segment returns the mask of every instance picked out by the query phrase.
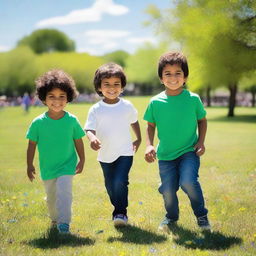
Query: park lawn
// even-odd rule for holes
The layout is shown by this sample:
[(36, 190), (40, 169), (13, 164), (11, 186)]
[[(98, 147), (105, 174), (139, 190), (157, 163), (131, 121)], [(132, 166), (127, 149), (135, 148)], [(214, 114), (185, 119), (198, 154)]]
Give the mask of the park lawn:
[[(36, 156), (37, 179), (31, 184), (26, 176), (26, 152), (27, 142), (25, 138), (26, 131), (32, 119), (47, 109), (43, 107), (31, 107), (29, 114), (24, 114), (21, 107), (11, 107), (0, 110), (0, 196), (0, 255), (89, 255), (93, 256), (114, 255), (120, 256), (133, 255), (154, 255), (173, 256), (200, 255), (204, 256), (213, 255), (233, 256), (248, 255), (256, 255), (256, 142), (256, 108), (236, 108), (236, 118), (226, 118), (227, 108), (208, 108), (208, 130), (206, 144), (206, 154), (201, 158), (200, 179), (213, 229), (213, 233), (202, 233), (198, 228), (188, 200), (183, 191), (179, 191), (180, 211), (180, 218), (177, 228), (170, 235), (157, 232), (157, 228), (164, 215), (163, 200), (157, 190), (160, 181), (157, 169), (157, 163), (148, 164), (144, 161), (145, 139), (136, 155), (130, 175), (129, 196), (129, 227), (117, 230), (113, 226), (111, 219), (112, 208), (109, 202), (103, 182), (102, 172), (96, 160), (96, 153), (89, 149), (88, 140), (84, 138), (86, 153), (86, 165), (83, 173), (74, 177), (73, 196), (73, 213), (71, 229), (72, 235), (65, 237), (60, 237), (53, 231), (49, 231), (49, 221), (47, 214), (44, 189), (38, 173), (38, 165)], [(145, 122), (141, 119), (150, 97), (131, 97), (130, 99), (138, 109), (143, 138), (145, 138)], [(83, 126), (90, 104), (70, 104), (66, 109), (78, 117)]]

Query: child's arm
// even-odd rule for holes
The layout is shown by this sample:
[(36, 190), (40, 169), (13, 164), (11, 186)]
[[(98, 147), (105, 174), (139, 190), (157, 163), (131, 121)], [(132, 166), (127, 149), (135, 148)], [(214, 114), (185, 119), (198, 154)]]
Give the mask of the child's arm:
[(100, 140), (96, 137), (96, 133), (95, 130), (86, 130), (86, 134), (88, 139), (89, 139), (91, 148), (96, 151), (100, 149), (101, 148), (101, 144)]
[(28, 144), (27, 153), (27, 175), (30, 181), (32, 182), (35, 177), (35, 168), (33, 164), (34, 157), (37, 144), (36, 142), (29, 140)]
[(208, 119), (204, 118), (200, 120), (198, 120), (198, 141), (194, 147), (195, 150), (197, 155), (199, 156), (203, 155), (205, 151), (205, 147), (204, 144), (207, 128), (207, 120)]
[(84, 147), (83, 141), (81, 137), (80, 139), (75, 139), (74, 141), (77, 153), (79, 157), (79, 161), (76, 167), (76, 174), (81, 173), (83, 170), (85, 160)]
[(154, 141), (155, 129), (155, 124), (153, 123), (148, 122), (146, 133), (146, 147), (145, 156), (145, 160), (150, 163), (155, 161), (154, 160), (156, 159), (156, 154), (155, 149), (153, 145)]
[(134, 152), (138, 152), (137, 151), (141, 143), (141, 134), (139, 122), (138, 121), (136, 122), (131, 124), (133, 130), (136, 136), (136, 140), (133, 143), (133, 148)]

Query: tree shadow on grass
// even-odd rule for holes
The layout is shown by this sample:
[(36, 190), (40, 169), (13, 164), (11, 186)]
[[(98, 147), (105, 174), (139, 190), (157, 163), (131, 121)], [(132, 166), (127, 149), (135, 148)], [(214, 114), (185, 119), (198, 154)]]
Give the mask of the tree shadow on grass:
[(238, 116), (231, 117), (223, 116), (212, 118), (208, 118), (208, 121), (217, 122), (223, 122), (234, 123), (238, 122), (251, 123), (256, 123), (256, 115), (236, 115)]
[(154, 233), (140, 228), (135, 226), (127, 225), (128, 226), (120, 227), (116, 227), (117, 231), (121, 233), (122, 233), (122, 237), (109, 237), (107, 241), (111, 243), (117, 241), (126, 243), (143, 244), (161, 243), (167, 240), (166, 236), (157, 234)]
[(242, 243), (242, 239), (238, 237), (224, 235), (219, 232), (202, 231), (200, 234), (189, 230), (184, 228), (184, 227), (177, 225), (171, 225), (173, 226), (169, 227), (170, 232), (173, 237), (172, 241), (175, 243), (188, 249), (214, 250), (224, 250), (229, 248), (233, 246), (234, 245), (240, 244)]
[(58, 248), (62, 246), (67, 246), (74, 247), (88, 245), (94, 245), (95, 241), (95, 240), (88, 238), (81, 237), (73, 234), (59, 234), (57, 228), (50, 228), (42, 237), (36, 238), (31, 240), (27, 242), (25, 242), (26, 244), (36, 248), (47, 249), (54, 249)]

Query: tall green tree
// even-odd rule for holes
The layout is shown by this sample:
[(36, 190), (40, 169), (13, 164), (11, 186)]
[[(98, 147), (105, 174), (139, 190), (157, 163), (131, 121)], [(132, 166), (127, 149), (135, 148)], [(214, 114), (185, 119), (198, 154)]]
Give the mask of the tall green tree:
[(55, 29), (40, 29), (33, 32), (33, 33), (28, 36), (26, 36), (19, 41), (17, 45), (19, 46), (23, 45), (30, 47), (35, 53), (39, 54), (47, 52), (51, 52), (55, 51), (66, 52), (74, 51), (75, 49), (75, 44), (73, 40), (72, 40), (64, 33)]
[(179, 0), (174, 7), (161, 13), (157, 8), (151, 6), (148, 11), (152, 18), (151, 23), (155, 24), (158, 31), (161, 34), (164, 41), (174, 41), (179, 42), (180, 48), (188, 56), (189, 62), (196, 66), (190, 65), (191, 70), (195, 68), (198, 72), (190, 74), (189, 83), (198, 82), (200, 87), (210, 88), (209, 87), (215, 88), (219, 86), (224, 86), (228, 88), (230, 92), (228, 117), (234, 116), (234, 110), (236, 103), (236, 96), (239, 81), (245, 73), (256, 68), (255, 20), (256, 16), (256, 8), (255, 1), (245, 0), (220, 1), (210, 0), (204, 1), (200, 0)]

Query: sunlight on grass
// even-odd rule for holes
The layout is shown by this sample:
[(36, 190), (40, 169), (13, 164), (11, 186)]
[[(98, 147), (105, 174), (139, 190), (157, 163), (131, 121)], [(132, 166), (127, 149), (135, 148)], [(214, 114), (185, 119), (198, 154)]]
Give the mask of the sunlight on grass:
[[(94, 256), (115, 255), (124, 256), (133, 255), (192, 256), (225, 255), (229, 256), (248, 255), (256, 255), (256, 211), (255, 207), (256, 197), (256, 163), (255, 159), (256, 145), (256, 108), (236, 108), (236, 118), (226, 118), (226, 108), (208, 108), (208, 130), (206, 144), (206, 154), (201, 158), (200, 180), (204, 193), (209, 214), (209, 218), (213, 226), (213, 233), (200, 232), (197, 225), (187, 197), (183, 192), (179, 190), (180, 212), (180, 219), (177, 226), (171, 230), (170, 235), (157, 232), (157, 228), (164, 215), (163, 200), (157, 190), (160, 181), (157, 168), (157, 163), (148, 164), (144, 161), (145, 139), (136, 155), (130, 175), (129, 196), (129, 226), (122, 229), (114, 229), (111, 219), (112, 208), (106, 193), (101, 169), (96, 159), (96, 153), (90, 150), (87, 139), (84, 138), (87, 162), (83, 173), (74, 177), (73, 202), (73, 211), (71, 229), (72, 235), (65, 237), (60, 237), (55, 230), (51, 230), (45, 202), (45, 192), (39, 176), (37, 155), (35, 160), (37, 173), (37, 177), (33, 184), (29, 182), (26, 176), (26, 162), (25, 158), (27, 141), (24, 137), (29, 124), (33, 118), (45, 111), (44, 107), (32, 108), (29, 114), (25, 115), (20, 107), (0, 109), (1, 122), (0, 127), (0, 139), (1, 143), (0, 154), (0, 217), (0, 255), (87, 255)], [(130, 99), (139, 111), (139, 119), (144, 139), (146, 123), (141, 119), (150, 97), (135, 97)], [(67, 110), (75, 114), (84, 126), (90, 104), (74, 104), (68, 106)]]

